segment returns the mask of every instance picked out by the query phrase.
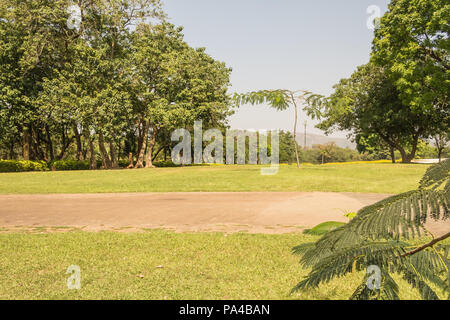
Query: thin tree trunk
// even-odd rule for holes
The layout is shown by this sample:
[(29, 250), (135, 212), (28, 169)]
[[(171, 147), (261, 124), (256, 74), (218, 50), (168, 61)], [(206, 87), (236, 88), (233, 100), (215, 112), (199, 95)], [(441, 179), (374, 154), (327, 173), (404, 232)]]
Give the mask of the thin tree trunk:
[(97, 168), (97, 161), (95, 153), (93, 138), (90, 137), (88, 138), (89, 142), (89, 154), (90, 166), (90, 170), (96, 170)]
[(74, 123), (73, 128), (76, 140), (77, 149), (76, 158), (79, 161), (84, 160), (82, 147), (81, 136), (79, 132), (78, 127), (76, 123)]
[(152, 129), (153, 129), (152, 135), (149, 141), (148, 146), (147, 156), (146, 165), (145, 167), (148, 168), (155, 168), (155, 166), (153, 164), (153, 157), (152, 159), (153, 153), (153, 149), (155, 145), (156, 141), (157, 129), (153, 125)]
[(438, 155), (439, 163), (441, 163), (443, 150), (444, 150), (444, 144), (442, 143), (439, 135), (438, 134), (435, 138), (436, 147), (438, 151)]
[(144, 158), (147, 145), (148, 135), (149, 126), (149, 122), (150, 121), (146, 120), (143, 125), (143, 129), (142, 140), (141, 146), (138, 153), (138, 157), (137, 162), (135, 166), (135, 168), (143, 168), (144, 166)]
[(47, 126), (45, 126), (46, 135), (47, 137), (46, 141), (47, 147), (47, 151), (49, 155), (50, 160), (53, 161), (55, 157), (54, 155), (54, 151), (52, 139), (49, 127), (48, 128), (48, 124)]
[(293, 137), (293, 141), (295, 150), (297, 166), (300, 170), (300, 162), (298, 149), (298, 145), (296, 140), (297, 134), (298, 115), (298, 107), (296, 101), (295, 103), (295, 98), (293, 93), (291, 93), (291, 98), (294, 105), (295, 115), (294, 128)]
[(23, 159), (26, 160), (30, 160), (30, 156), (31, 138), (29, 128), (25, 127), (23, 133)]

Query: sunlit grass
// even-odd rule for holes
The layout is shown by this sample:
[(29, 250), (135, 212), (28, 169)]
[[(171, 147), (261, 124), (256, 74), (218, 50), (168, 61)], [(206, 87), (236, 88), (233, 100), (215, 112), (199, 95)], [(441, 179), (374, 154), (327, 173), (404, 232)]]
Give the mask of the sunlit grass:
[(17, 173), (6, 173), (0, 174), (0, 194), (79, 193), (142, 192), (207, 192), (270, 191), (274, 192), (305, 191), (382, 193), (395, 194), (415, 189), (428, 166), (424, 165), (413, 165), (377, 163), (365, 164), (358, 163), (342, 165), (305, 165), (299, 170), (294, 166), (281, 165), (278, 175), (268, 176), (261, 175), (261, 166), (224, 166), (168, 168), (133, 170), (99, 171), (41, 172)]
[[(299, 244), (316, 240), (318, 237), (298, 234), (278, 235), (223, 234), (215, 233), (178, 234), (164, 231), (150, 231), (142, 233), (120, 233), (108, 232), (94, 233), (70, 232), (31, 234), (23, 233), (0, 233), (0, 299), (245, 299), (348, 299), (364, 275), (360, 273), (336, 280), (310, 291), (289, 295), (291, 288), (309, 272), (300, 268), (298, 262), (299, 258), (291, 254), (291, 248)], [(81, 269), (81, 290), (68, 290), (66, 282), (69, 275), (65, 272), (70, 265), (78, 265)], [(402, 299), (418, 299), (417, 293), (400, 281)]]

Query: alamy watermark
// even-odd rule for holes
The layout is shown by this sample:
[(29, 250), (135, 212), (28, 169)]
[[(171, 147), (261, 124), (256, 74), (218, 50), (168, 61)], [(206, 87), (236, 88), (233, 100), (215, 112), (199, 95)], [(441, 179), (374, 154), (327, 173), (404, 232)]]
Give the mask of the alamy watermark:
[(372, 290), (379, 290), (381, 289), (381, 285), (382, 277), (381, 270), (378, 266), (374, 265), (372, 265), (367, 268), (367, 273), (369, 276), (366, 283), (368, 289)]
[(367, 20), (366, 23), (368, 29), (370, 30), (374, 30), (379, 27), (380, 20), (381, 16), (381, 9), (379, 6), (375, 5), (371, 5), (367, 8), (366, 12), (370, 15)]
[(82, 20), (82, 14), (81, 9), (78, 5), (74, 4), (73, 4), (67, 8), (67, 12), (69, 15), (69, 17), (67, 21), (67, 27), (72, 30), (76, 30), (79, 31), (81, 26)]
[(81, 269), (79, 266), (75, 265), (70, 265), (66, 271), (66, 274), (70, 274), (69, 278), (67, 280), (67, 288), (70, 290), (80, 290), (81, 288)]
[[(203, 124), (201, 120), (194, 123), (194, 147), (192, 156), (192, 142), (191, 133), (186, 129), (178, 129), (173, 132), (171, 138), (172, 142), (180, 142), (173, 148), (171, 156), (173, 163), (180, 165), (187, 165), (192, 164), (192, 158), (194, 164), (224, 164), (224, 162), (229, 165), (237, 164), (244, 165), (248, 157), (248, 164), (255, 164), (270, 165), (270, 167), (261, 169), (261, 175), (274, 175), (278, 173), (279, 167), (279, 134), (278, 130), (268, 131), (227, 130), (225, 140), (221, 131), (217, 129), (209, 129), (203, 133)], [(226, 142), (226, 153), (224, 156), (224, 142)], [(203, 149), (204, 142), (210, 143)], [(270, 146), (268, 142), (269, 136), (270, 132)]]

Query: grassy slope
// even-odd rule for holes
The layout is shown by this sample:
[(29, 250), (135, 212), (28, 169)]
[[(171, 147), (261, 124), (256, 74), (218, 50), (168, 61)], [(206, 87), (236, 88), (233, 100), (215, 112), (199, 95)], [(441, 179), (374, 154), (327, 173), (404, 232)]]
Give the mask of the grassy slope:
[(172, 168), (141, 170), (56, 172), (6, 173), (0, 175), (0, 194), (72, 193), (144, 192), (209, 192), (268, 191), (313, 191), (336, 192), (399, 193), (415, 189), (427, 166), (423, 165), (383, 164), (342, 164), (344, 165), (304, 166), (301, 170), (297, 170), (295, 166), (281, 166), (279, 174), (272, 176), (260, 176), (260, 166), (225, 166)]
[[(292, 246), (318, 239), (317, 237), (302, 235), (261, 235), (235, 234), (226, 236), (218, 233), (178, 234), (162, 231), (152, 231), (143, 233), (116, 233), (106, 232), (96, 233), (74, 232), (42, 234), (0, 233), (0, 299), (347, 299), (362, 279), (363, 274), (354, 274), (305, 293), (289, 296), (289, 290), (308, 272), (299, 268), (298, 259), (289, 252)], [(80, 291), (66, 289), (68, 275), (64, 273), (71, 264), (81, 266), (82, 287)], [(408, 289), (404, 282), (400, 282), (404, 299), (414, 299), (419, 298), (415, 291)]]

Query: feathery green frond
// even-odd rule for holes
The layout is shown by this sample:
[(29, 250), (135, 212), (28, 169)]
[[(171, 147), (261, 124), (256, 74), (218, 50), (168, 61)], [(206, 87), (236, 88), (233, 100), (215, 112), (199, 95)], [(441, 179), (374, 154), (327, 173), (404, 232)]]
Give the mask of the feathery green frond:
[[(370, 289), (367, 285), (368, 275), (365, 276), (361, 285), (357, 287), (350, 299), (363, 299), (392, 300), (399, 299), (398, 286), (391, 275), (398, 274), (418, 291), (422, 298), (429, 300), (440, 299), (434, 287), (438, 287), (444, 296), (450, 297), (450, 261), (449, 257), (450, 245), (444, 241), (450, 238), (449, 233), (422, 245), (417, 244), (427, 232), (425, 225), (428, 220), (447, 220), (449, 216), (449, 173), (450, 159), (428, 169), (420, 184), (419, 189), (394, 196), (364, 208), (347, 224), (326, 234), (313, 244), (304, 244), (293, 249), (293, 253), (301, 256), (300, 265), (313, 270), (292, 291), (314, 288), (333, 279), (342, 277), (350, 273), (362, 271), (371, 266), (375, 266), (380, 269), (380, 288)], [(411, 244), (404, 241), (415, 238), (420, 239)]]

